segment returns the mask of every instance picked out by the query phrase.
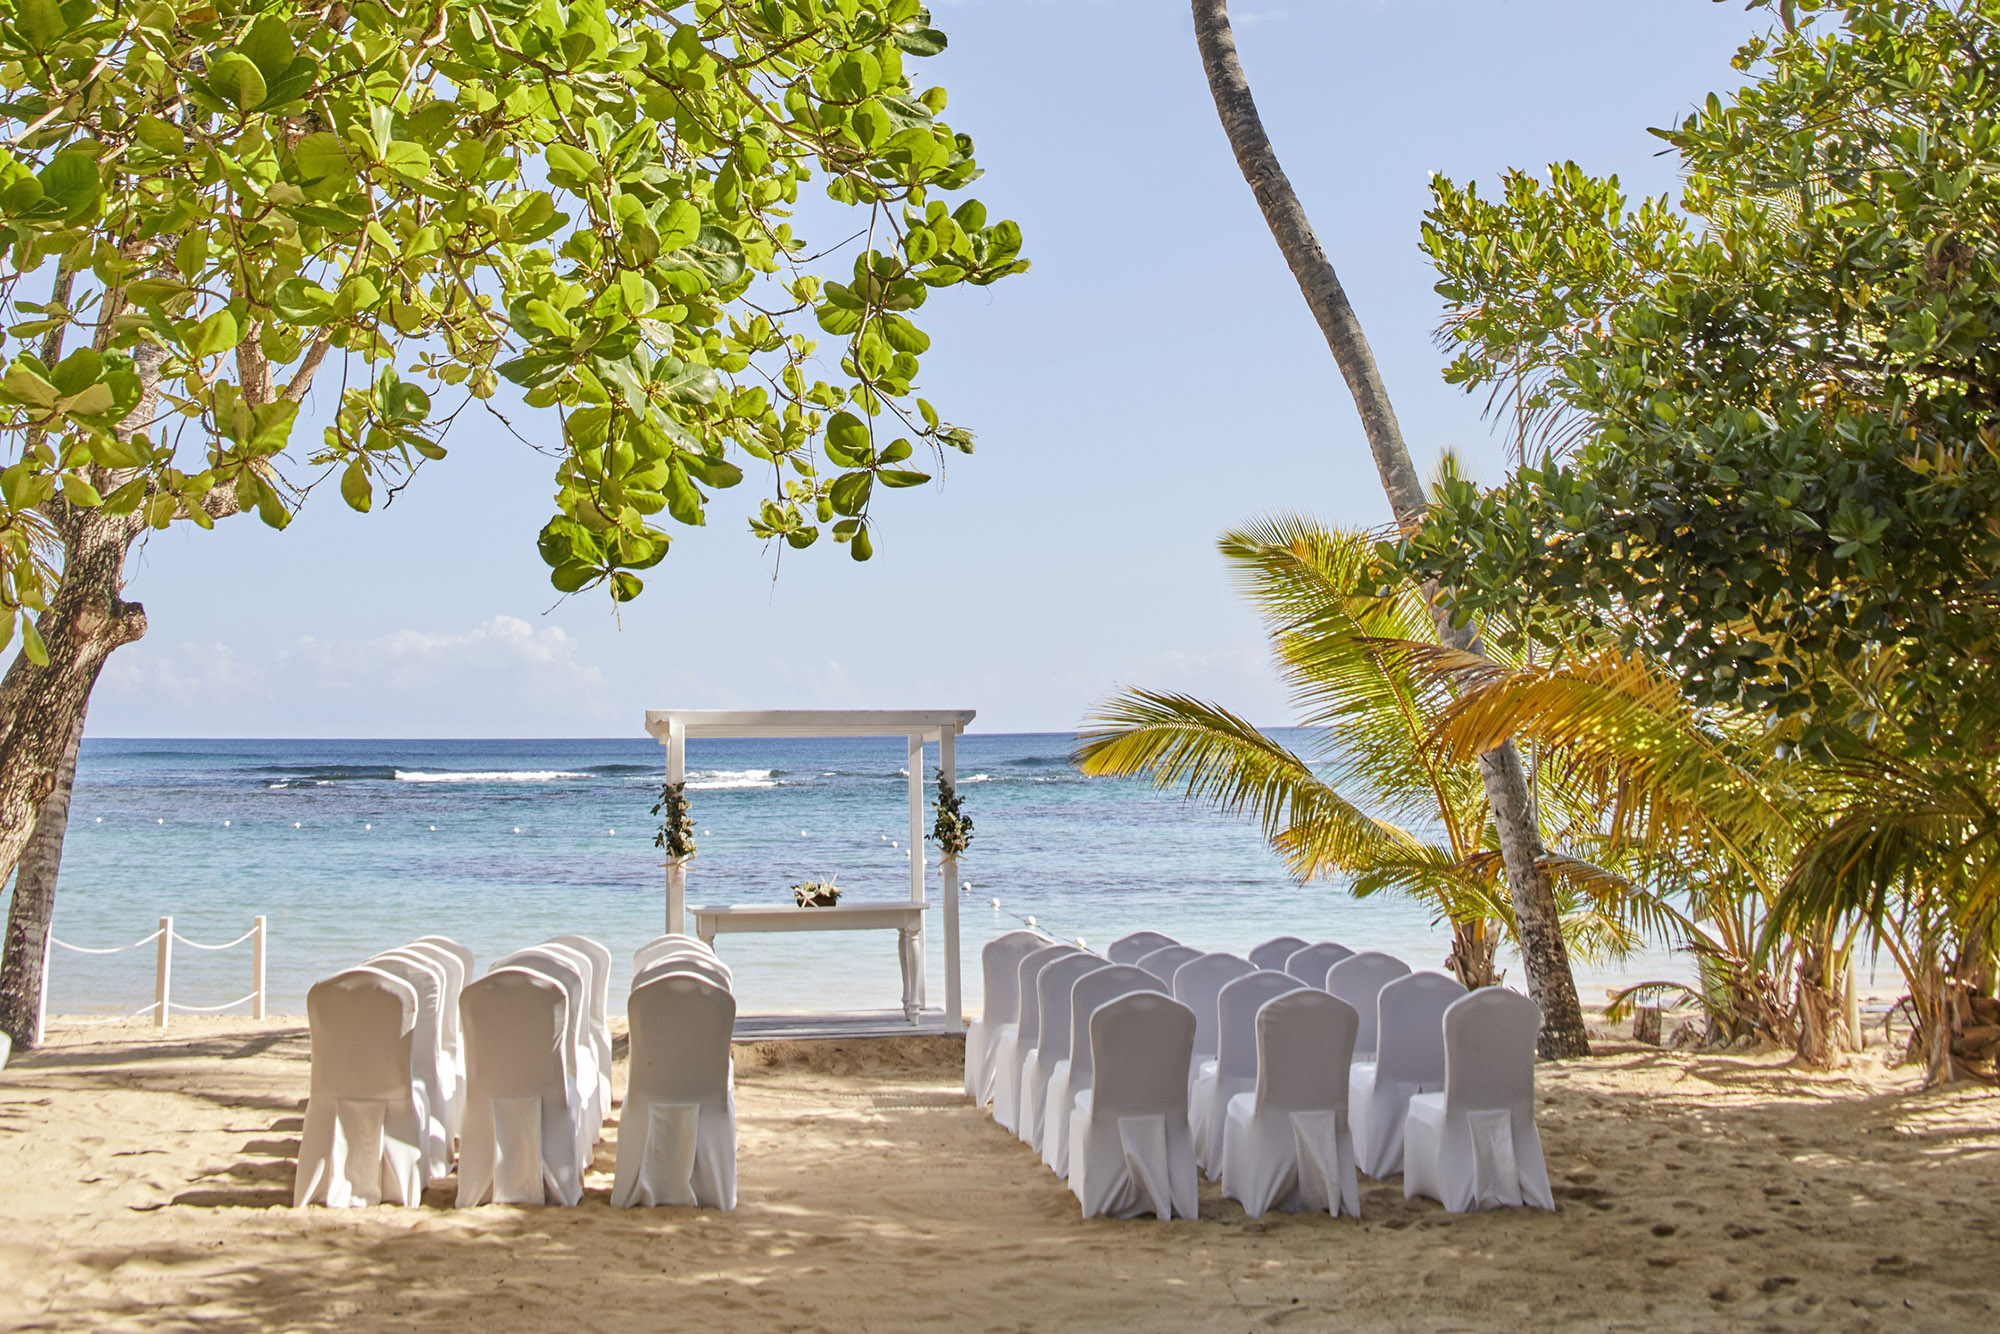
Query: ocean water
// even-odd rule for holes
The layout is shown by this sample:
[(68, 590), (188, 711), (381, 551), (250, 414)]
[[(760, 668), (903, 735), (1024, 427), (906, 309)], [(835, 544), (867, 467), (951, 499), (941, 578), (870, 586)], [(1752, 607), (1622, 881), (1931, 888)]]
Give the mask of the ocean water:
[[(171, 915), (178, 933), (198, 942), (228, 941), (268, 917), (270, 1012), (300, 1014), (311, 982), (424, 933), (450, 935), (487, 960), (558, 933), (580, 932), (605, 942), (617, 959), (612, 1005), (621, 1011), (632, 949), (664, 929), (664, 876), (650, 809), (665, 771), (661, 746), (645, 738), (562, 741), (87, 740), (83, 749), (55, 916), (57, 938), (93, 949), (132, 943)], [(960, 866), (965, 1010), (980, 1009), (979, 946), (1030, 916), (1046, 931), (1100, 948), (1131, 929), (1155, 928), (1197, 947), (1240, 951), (1278, 933), (1389, 950), (1417, 967), (1440, 967), (1449, 937), (1422, 906), (1391, 898), (1354, 899), (1334, 884), (1295, 885), (1249, 823), (1184, 803), (1137, 780), (1086, 779), (1069, 766), (1067, 734), (969, 735), (958, 740), (960, 788), (975, 836)], [(893, 739), (691, 741), (686, 759), (699, 851), (688, 877), (688, 903), (789, 903), (791, 883), (832, 873), (850, 900), (908, 899), (906, 742)], [(892, 932), (721, 936), (743, 1013), (893, 1008), (901, 993)], [(52, 953), (49, 1013), (101, 1016), (134, 1011), (153, 999), (152, 946), (106, 957)], [(249, 990), (249, 947), (211, 954), (175, 947), (174, 1000), (217, 1005)], [(1588, 1000), (1619, 979), (1686, 974), (1682, 963), (1655, 950), (1616, 966), (1579, 966)], [(928, 1003), (943, 1005), (945, 972), (935, 848), (929, 849)]]

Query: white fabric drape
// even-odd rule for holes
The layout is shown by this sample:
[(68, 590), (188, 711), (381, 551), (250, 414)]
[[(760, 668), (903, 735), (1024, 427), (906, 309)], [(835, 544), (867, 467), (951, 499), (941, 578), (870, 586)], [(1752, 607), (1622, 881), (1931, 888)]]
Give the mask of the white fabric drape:
[(412, 1041), (417, 1013), (417, 993), (407, 981), (379, 969), (364, 967), (345, 971), (312, 986), (307, 1001), (312, 1056), (310, 1090), (295, 1176), (293, 1207), (316, 1203), (337, 1207), (390, 1203), (411, 1206), (422, 1203), (424, 1127), (429, 1115), (412, 1074)]
[(1323, 979), (1324, 988), (1352, 1006), (1360, 1017), (1360, 1028), (1356, 1039), (1355, 1060), (1366, 1061), (1375, 1059), (1378, 1046), (1377, 1028), (1378, 994), (1385, 985), (1399, 978), (1409, 976), (1411, 971), (1403, 961), (1383, 952), (1369, 951), (1355, 954), (1331, 967)]
[(1154, 951), (1181, 943), (1157, 931), (1142, 930), (1130, 933), (1114, 941), (1105, 951), (1105, 956), (1111, 963), (1136, 965), (1139, 959)]
[(372, 957), (363, 965), (394, 975), (410, 985), (417, 999), (411, 1034), (411, 1078), (418, 1089), (420, 1104), (424, 1107), (422, 1157), (425, 1184), (441, 1178), (452, 1172), (453, 1127), (456, 1121), (457, 1073), (454, 1060), (444, 1048), (444, 1010), (447, 992), (445, 967), (428, 955), (394, 949)]
[(627, 1004), (630, 1027), (630, 1073), (619, 1125), (618, 1151), (611, 1203), (615, 1208), (684, 1204), (730, 1211), (736, 1206), (736, 1136), (730, 1044), (737, 1007), (729, 991), (696, 974), (665, 972), (634, 988)]
[(1131, 993), (1099, 1006), (1089, 1018), (1094, 1087), (1076, 1095), (1070, 1116), (1069, 1184), (1086, 1218), (1102, 1215), (1125, 1218), (1151, 1213), (1162, 1220), (1198, 1216), (1197, 1178), (1187, 1117), (1184, 1078), (1196, 1017), (1186, 1007), (1158, 992)]
[(1220, 990), (1218, 1005), (1218, 1054), (1215, 1060), (1203, 1063), (1196, 1076), (1189, 1103), (1197, 1164), (1211, 1178), (1219, 1176), (1222, 1141), (1228, 1103), (1236, 1094), (1254, 1089), (1257, 1073), (1256, 1014), (1263, 1004), (1281, 994), (1301, 989), (1304, 984), (1285, 973), (1262, 969), (1231, 981)]
[(1229, 953), (1211, 953), (1183, 965), (1175, 972), (1171, 994), (1197, 1014), (1197, 1029), (1188, 1077), (1190, 1092), (1201, 1063), (1214, 1059), (1217, 1050), (1219, 998), (1220, 989), (1229, 982), (1256, 970), (1247, 960)]
[(1188, 946), (1174, 944), (1152, 951), (1133, 961), (1135, 965), (1152, 974), (1162, 982), (1171, 994), (1175, 974), (1180, 966), (1203, 956), (1203, 952)]
[(1534, 1117), (1534, 1047), (1541, 1024), (1540, 1006), (1526, 996), (1496, 987), (1477, 990), (1455, 1001), (1444, 1013), (1445, 1085), (1442, 1092), (1412, 1096), (1406, 1120), (1403, 1170), (1406, 1197), (1425, 1196), (1439, 1200), (1451, 1213), (1526, 1205), (1552, 1210), (1554, 1205)]
[(1281, 969), (1314, 989), (1325, 989), (1328, 970), (1336, 964), (1354, 956), (1354, 951), (1341, 943), (1327, 941), (1305, 946), (1288, 955)]
[(502, 965), (467, 986), (461, 997), (461, 1016), (468, 1060), (468, 1091), (460, 1147), (457, 1206), (466, 1208), (487, 1203), (575, 1205), (581, 1198), (584, 1153), (583, 1107), (565, 1053), (572, 1041), (568, 991), (546, 972)]
[(1274, 1208), (1289, 1212), (1326, 1210), (1360, 1217), (1354, 1150), (1347, 1120), (1348, 1076), (1358, 1018), (1350, 1005), (1323, 991), (1302, 989), (1275, 997), (1257, 1011), (1258, 1074), (1254, 1090), (1233, 1096), (1226, 1110), (1220, 1175), (1223, 1193), (1239, 1201), (1253, 1219)]
[(1445, 1069), (1443, 1015), (1448, 1007), (1467, 992), (1454, 978), (1439, 972), (1420, 972), (1388, 982), (1377, 995), (1378, 1049), (1375, 1061), (1355, 1061), (1350, 1074), (1349, 1116), (1360, 1171), (1373, 1178), (1384, 1179), (1402, 1172), (1404, 1124), (1411, 1096), (1442, 1089)]
[(1081, 953), (1075, 946), (1052, 943), (1023, 956), (1017, 971), (1019, 1004), (1017, 1022), (1003, 1027), (995, 1057), (993, 1115), (995, 1121), (1011, 1132), (1019, 1133), (1023, 1103), (1020, 1097), (1022, 1064), (1039, 1030), (1039, 999), (1036, 987), (1042, 969), (1059, 958)]
[(1093, 1077), (1090, 1024), (1096, 1011), (1111, 1000), (1137, 992), (1163, 992), (1156, 977), (1132, 965), (1110, 965), (1097, 968), (1078, 978), (1070, 990), (1070, 1029), (1066, 1055), (1053, 1064), (1045, 1100), (1045, 1118), (1041, 1142), (1041, 1158), (1060, 1178), (1069, 1176), (1069, 1125), (1077, 1097), (1091, 1088)]
[(1050, 943), (1040, 931), (1015, 930), (993, 938), (982, 949), (983, 1013), (969, 1023), (966, 1038), (964, 1090), (977, 1106), (985, 1106), (993, 1097), (994, 1071), (993, 1059), (1003, 1025), (1016, 1022), (1018, 1007), (1018, 970), (1021, 957)]
[(1019, 1087), (1020, 1107), (1018, 1138), (1040, 1153), (1043, 1145), (1048, 1093), (1055, 1067), (1069, 1056), (1072, 1025), (1072, 993), (1075, 982), (1090, 973), (1111, 966), (1095, 955), (1082, 952), (1057, 959), (1042, 970), (1036, 983), (1038, 1024), (1033, 1047), (1024, 1053)]
[(1310, 943), (1301, 938), (1289, 935), (1283, 935), (1269, 939), (1253, 948), (1247, 956), (1250, 963), (1259, 969), (1283, 972), (1289, 955), (1305, 947)]

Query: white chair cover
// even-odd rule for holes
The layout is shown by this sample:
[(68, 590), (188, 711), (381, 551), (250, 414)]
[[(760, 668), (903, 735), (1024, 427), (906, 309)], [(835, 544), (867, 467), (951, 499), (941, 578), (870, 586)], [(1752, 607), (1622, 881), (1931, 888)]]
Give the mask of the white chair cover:
[(670, 973), (681, 973), (699, 976), (733, 994), (733, 978), (729, 969), (717, 960), (688, 954), (678, 954), (656, 958), (634, 976), (633, 990), (652, 980)]
[(1070, 1127), (1069, 1182), (1086, 1218), (1102, 1215), (1127, 1218), (1150, 1212), (1161, 1220), (1198, 1217), (1198, 1188), (1182, 1077), (1191, 1047), (1196, 1016), (1163, 993), (1143, 992), (1123, 996), (1099, 1006), (1089, 1018), (1094, 1086), (1074, 1096)]
[(456, 1061), (443, 1047), (443, 1009), (447, 987), (444, 967), (431, 956), (407, 950), (389, 950), (368, 959), (363, 966), (386, 972), (410, 985), (416, 997), (417, 1007), (411, 1034), (411, 1075), (421, 1091), (421, 1102), (425, 1109), (422, 1158), (425, 1184), (450, 1174), (458, 1083)]
[(1254, 1218), (1273, 1208), (1288, 1212), (1319, 1211), (1360, 1217), (1354, 1150), (1347, 1118), (1349, 1069), (1358, 1017), (1351, 1006), (1328, 993), (1308, 988), (1280, 995), (1257, 1011), (1258, 1072), (1255, 1090), (1233, 1096), (1226, 1110), (1221, 1167), (1222, 1191)]
[(307, 997), (311, 1058), (310, 1091), (295, 1175), (294, 1208), (317, 1202), (336, 1207), (389, 1203), (412, 1206), (421, 1204), (423, 1127), (429, 1115), (412, 1075), (412, 1035), (417, 1016), (417, 992), (400, 978), (372, 967), (348, 970), (313, 985)]
[(633, 967), (635, 974), (656, 958), (672, 952), (693, 952), (714, 957), (715, 953), (711, 945), (694, 936), (676, 933), (659, 936), (645, 943), (634, 952)]
[(1089, 1023), (1096, 1010), (1113, 999), (1137, 992), (1164, 992), (1156, 977), (1133, 965), (1107, 965), (1080, 976), (1070, 988), (1070, 1032), (1066, 1055), (1054, 1063), (1045, 1097), (1045, 1117), (1041, 1145), (1042, 1160), (1061, 1178), (1069, 1176), (1069, 1123), (1076, 1095), (1091, 1088), (1093, 1075)]
[(1184, 964), (1203, 956), (1203, 951), (1175, 943), (1153, 951), (1132, 962), (1159, 978), (1171, 990), (1174, 974)]
[(592, 1160), (590, 1148), (602, 1138), (602, 1123), (609, 1109), (601, 1102), (595, 1044), (589, 1032), (588, 1005), (588, 962), (582, 955), (568, 947), (546, 944), (514, 952), (496, 961), (492, 968), (517, 967), (545, 973), (565, 989), (567, 1003), (568, 1045), (565, 1050), (567, 1072), (574, 1085), (580, 1125), (586, 1137), (579, 1144), (580, 1163), (587, 1169)]
[(1328, 991), (1351, 1005), (1360, 1017), (1360, 1028), (1356, 1039), (1355, 1060), (1374, 1061), (1378, 1047), (1377, 1016), (1379, 991), (1388, 983), (1411, 974), (1408, 965), (1391, 955), (1376, 950), (1356, 954), (1333, 965), (1326, 974), (1321, 985)]
[(1443, 1092), (1413, 1095), (1406, 1120), (1403, 1170), (1405, 1198), (1422, 1195), (1439, 1200), (1450, 1213), (1527, 1205), (1553, 1210), (1554, 1204), (1534, 1117), (1534, 1057), (1542, 1018), (1539, 1006), (1525, 995), (1495, 987), (1476, 990), (1453, 1002), (1443, 1016), (1446, 1074)]
[(1018, 1016), (1015, 1022), (1003, 1026), (995, 1052), (993, 1119), (1011, 1132), (1018, 1132), (1021, 1106), (1019, 1097), (1021, 1061), (1025, 1054), (1024, 1031), (1031, 1042), (1038, 1029), (1038, 997), (1036, 987), (1041, 970), (1056, 959), (1081, 952), (1072, 945), (1052, 944), (1036, 950), (1023, 957), (1017, 969)]
[(1411, 1096), (1443, 1089), (1445, 1068), (1443, 1014), (1450, 1005), (1467, 993), (1457, 980), (1440, 972), (1419, 972), (1387, 982), (1378, 993), (1378, 1052), (1375, 1061), (1356, 1061), (1351, 1068), (1349, 1114), (1360, 1172), (1379, 1180), (1402, 1172), (1404, 1124)]
[[(1096, 955), (1081, 952), (1058, 959), (1043, 968), (1036, 983), (1038, 1024), (1032, 1047), (1024, 1051), (1018, 1089), (1020, 1104), (1018, 1138), (1041, 1152), (1046, 1115), (1046, 1097), (1056, 1064), (1070, 1055), (1072, 987), (1077, 980), (1088, 973), (1111, 966)], [(1025, 1045), (1031, 1039), (1024, 1034), (1021, 1040)]]
[(608, 996), (613, 955), (610, 950), (599, 942), (581, 935), (566, 934), (552, 937), (550, 943), (567, 946), (583, 955), (590, 965), (588, 1021), (596, 1052), (600, 1087), (599, 1107), (609, 1109), (612, 1100), (611, 1079), (613, 1052), (608, 1023)]
[(663, 973), (633, 990), (627, 1004), (630, 1027), (630, 1074), (621, 1114), (615, 1179), (610, 1201), (613, 1207), (688, 1205), (732, 1211), (736, 1204), (736, 1137), (731, 1046), (736, 1007), (730, 992), (692, 973)]
[(451, 954), (459, 960), (461, 975), (465, 981), (470, 981), (474, 975), (476, 963), (473, 951), (447, 937), (439, 935), (427, 935), (411, 943), (415, 945), (431, 946)]
[(1238, 956), (1226, 953), (1211, 953), (1183, 964), (1174, 974), (1172, 992), (1176, 999), (1189, 1006), (1197, 1015), (1197, 1030), (1188, 1078), (1190, 1090), (1202, 1062), (1215, 1059), (1217, 1048), (1219, 992), (1227, 983), (1256, 970), (1254, 966)]
[(1145, 955), (1159, 949), (1180, 943), (1170, 937), (1155, 931), (1143, 930), (1131, 933), (1115, 941), (1107, 948), (1105, 957), (1112, 963), (1135, 964)]
[(1259, 970), (1283, 971), (1287, 960), (1292, 953), (1306, 946), (1310, 943), (1296, 936), (1282, 935), (1263, 942), (1249, 952), (1248, 959)]
[(1336, 964), (1352, 957), (1355, 951), (1337, 942), (1320, 942), (1300, 948), (1289, 955), (1281, 966), (1282, 970), (1315, 989), (1323, 989), (1328, 970)]
[(459, 998), (469, 975), (465, 961), (471, 952), (428, 938), (412, 942), (403, 949), (437, 961), (446, 973), (445, 999), (442, 1007), (445, 1047), (453, 1067), (454, 1086), (447, 1118), (450, 1133), (455, 1140), (459, 1132), (459, 1117), (464, 1098), (465, 1066), (459, 1012)]
[(501, 966), (466, 987), (460, 999), (468, 1065), (468, 1089), (459, 1154), (457, 1208), (489, 1203), (574, 1205), (581, 1199), (585, 1135), (581, 1108), (565, 1051), (572, 1043), (568, 990), (548, 973), (534, 968)]
[(992, 1061), (1002, 1026), (1018, 1019), (1018, 970), (1021, 957), (1051, 943), (1040, 931), (1018, 930), (1004, 933), (982, 947), (983, 1013), (969, 1022), (966, 1039), (965, 1092), (977, 1106), (985, 1106), (993, 1097), (994, 1077)]
[(1220, 989), (1218, 1007), (1218, 1051), (1216, 1059), (1201, 1064), (1188, 1099), (1197, 1163), (1210, 1178), (1218, 1177), (1227, 1106), (1232, 1096), (1255, 1088), (1257, 1065), (1256, 1013), (1266, 1001), (1304, 986), (1289, 974), (1261, 969), (1235, 979)]

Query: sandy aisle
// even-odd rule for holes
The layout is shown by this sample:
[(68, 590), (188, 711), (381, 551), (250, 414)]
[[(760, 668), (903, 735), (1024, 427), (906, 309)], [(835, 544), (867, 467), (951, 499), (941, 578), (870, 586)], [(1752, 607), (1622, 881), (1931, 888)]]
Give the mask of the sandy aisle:
[(299, 1022), (190, 1021), (163, 1044), (146, 1029), (72, 1030), (0, 1073), (0, 1326), (33, 1329), (310, 1329), (359, 1328), (831, 1330), (1264, 1329), (1992, 1330), (2000, 1327), (2000, 1095), (1966, 1090), (1915, 1096), (1901, 1072), (1805, 1078), (1771, 1057), (1678, 1055), (1639, 1049), (1541, 1070), (1541, 1125), (1561, 1210), (1456, 1217), (1364, 1180), (1364, 1221), (1276, 1215), (1255, 1223), (1205, 1185), (1200, 1222), (1081, 1222), (1073, 1199), (1028, 1151), (957, 1096), (956, 1046), (937, 1039), (738, 1048), (742, 1203), (735, 1215), (607, 1208), (609, 1141), (580, 1209), (287, 1210), (308, 1065)]

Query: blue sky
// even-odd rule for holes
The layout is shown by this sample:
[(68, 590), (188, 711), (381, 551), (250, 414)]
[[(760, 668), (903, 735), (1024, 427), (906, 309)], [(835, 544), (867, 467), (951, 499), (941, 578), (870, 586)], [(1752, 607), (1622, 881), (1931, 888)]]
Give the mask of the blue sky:
[[(742, 525), (750, 487), (719, 495), (706, 529), (686, 534), (619, 615), (594, 594), (559, 602), (533, 546), (550, 494), (549, 461), (472, 413), (460, 419), (450, 454), (389, 508), (359, 517), (324, 494), (281, 536), (249, 520), (154, 535), (130, 591), (146, 603), (151, 633), (107, 665), (89, 716), (93, 736), (605, 736), (638, 733), (646, 707), (973, 707), (983, 731), (1065, 730), (1119, 684), (1191, 690), (1269, 724), (1288, 716), (1255, 620), (1233, 595), (1212, 544), (1220, 530), (1270, 509), (1303, 509), (1335, 524), (1377, 525), (1388, 517), (1350, 400), (1230, 156), (1198, 65), (1186, 6), (1172, 0), (966, 0), (934, 8), (953, 45), (921, 72), (951, 91), (949, 120), (976, 138), (986, 175), (971, 192), (1024, 227), (1033, 271), (982, 291), (943, 294), (926, 308), (928, 397), (980, 435), (977, 456), (953, 462), (944, 486), (896, 493), (879, 517), (874, 561), (858, 566), (830, 542), (774, 562)], [(1417, 239), (1431, 171), (1489, 182), (1501, 169), (1572, 159), (1649, 194), (1673, 188), (1672, 165), (1645, 127), (1670, 123), (1733, 78), (1727, 58), (1762, 16), (1702, 0), (1251, 0), (1237, 9), (1238, 41), (1269, 130), (1366, 327), (1420, 467), (1452, 445), (1489, 481), (1500, 474), (1500, 447), (1473, 400), (1443, 384), (1431, 335), (1440, 311)], [(526, 409), (511, 414), (529, 435), (549, 431)]]

